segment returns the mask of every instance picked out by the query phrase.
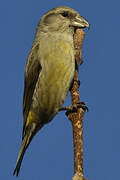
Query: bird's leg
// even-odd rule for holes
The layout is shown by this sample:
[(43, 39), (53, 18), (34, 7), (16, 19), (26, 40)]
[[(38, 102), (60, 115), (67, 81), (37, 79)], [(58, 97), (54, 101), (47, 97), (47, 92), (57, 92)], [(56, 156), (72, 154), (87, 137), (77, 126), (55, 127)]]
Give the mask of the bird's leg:
[(82, 108), (84, 111), (88, 111), (88, 108), (84, 102), (77, 102), (77, 103), (70, 106), (63, 107), (58, 110), (61, 111), (67, 111), (67, 113), (74, 112), (76, 112), (78, 108)]

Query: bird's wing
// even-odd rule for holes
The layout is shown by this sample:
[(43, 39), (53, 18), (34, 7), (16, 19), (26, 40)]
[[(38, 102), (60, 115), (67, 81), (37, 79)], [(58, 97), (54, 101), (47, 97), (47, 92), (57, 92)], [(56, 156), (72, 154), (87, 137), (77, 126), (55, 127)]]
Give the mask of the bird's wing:
[(35, 88), (40, 72), (42, 68), (40, 62), (38, 55), (39, 45), (38, 43), (37, 45), (32, 47), (31, 51), (28, 57), (28, 60), (26, 66), (25, 75), (24, 84), (24, 88), (23, 105), (23, 114), (24, 118), (23, 129), (23, 133), (24, 135), (24, 130), (26, 123), (28, 115), (32, 101), (32, 99)]

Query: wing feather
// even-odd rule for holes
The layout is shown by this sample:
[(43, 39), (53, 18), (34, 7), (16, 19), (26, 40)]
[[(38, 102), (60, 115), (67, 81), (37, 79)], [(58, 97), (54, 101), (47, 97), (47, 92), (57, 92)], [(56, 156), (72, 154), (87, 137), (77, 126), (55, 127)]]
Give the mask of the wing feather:
[(24, 118), (23, 129), (23, 133), (24, 135), (24, 130), (28, 115), (32, 101), (32, 99), (35, 88), (40, 72), (42, 67), (41, 68), (40, 59), (39, 61), (38, 56), (39, 44), (37, 45), (32, 47), (31, 52), (30, 52), (26, 66), (25, 75), (24, 84), (24, 88), (23, 105), (23, 114)]

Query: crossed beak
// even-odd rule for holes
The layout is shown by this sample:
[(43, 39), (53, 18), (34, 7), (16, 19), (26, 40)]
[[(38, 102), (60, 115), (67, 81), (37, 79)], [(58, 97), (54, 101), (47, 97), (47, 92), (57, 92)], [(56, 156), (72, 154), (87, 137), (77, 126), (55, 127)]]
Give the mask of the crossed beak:
[(79, 16), (76, 16), (72, 22), (72, 26), (82, 28), (88, 28), (89, 30), (90, 26), (87, 20), (86, 21), (83, 17)]

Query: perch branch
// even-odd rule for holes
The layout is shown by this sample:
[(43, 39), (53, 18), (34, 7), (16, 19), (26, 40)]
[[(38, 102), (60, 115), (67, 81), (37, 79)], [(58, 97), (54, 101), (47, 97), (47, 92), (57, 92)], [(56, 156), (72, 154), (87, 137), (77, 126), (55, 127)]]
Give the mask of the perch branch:
[[(73, 133), (74, 151), (74, 176), (72, 180), (86, 180), (88, 179), (84, 178), (83, 167), (83, 118), (85, 109), (77, 107), (77, 112), (71, 112), (67, 111), (67, 115), (70, 120), (71, 120), (72, 124)], [(72, 105), (73, 105), (80, 101), (79, 90), (78, 70), (78, 66), (82, 63), (82, 43), (85, 33), (82, 29), (77, 29), (75, 34), (74, 37), (75, 56), (75, 58), (77, 64), (75, 70), (74, 78), (75, 80), (73, 83), (71, 90)]]

